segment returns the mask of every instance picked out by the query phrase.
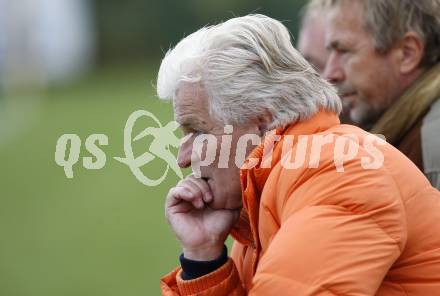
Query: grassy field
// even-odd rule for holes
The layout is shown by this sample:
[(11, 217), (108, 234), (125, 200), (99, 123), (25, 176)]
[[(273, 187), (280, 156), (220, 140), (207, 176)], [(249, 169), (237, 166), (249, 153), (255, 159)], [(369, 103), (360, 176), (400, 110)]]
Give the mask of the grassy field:
[[(112, 156), (123, 156), (123, 129), (128, 116), (135, 110), (144, 109), (154, 113), (165, 123), (172, 119), (172, 105), (155, 98), (152, 84), (157, 65), (140, 64), (133, 66), (117, 66), (97, 71), (74, 85), (38, 93), (23, 94), (0, 98), (0, 294), (6, 296), (86, 296), (159, 295), (159, 278), (178, 264), (179, 245), (169, 230), (163, 215), (163, 202), (168, 188), (178, 180), (172, 170), (164, 183), (156, 187), (147, 187), (136, 180), (127, 167), (114, 160)], [(83, 143), (88, 135), (101, 132), (109, 137), (109, 145), (102, 148), (108, 157), (105, 167), (100, 170), (85, 170), (80, 160), (74, 167), (74, 179), (67, 179), (62, 168), (55, 163), (54, 155), (57, 139), (64, 133), (74, 133), (79, 135)], [(165, 169), (165, 163), (155, 159), (142, 170), (152, 178)], [(148, 142), (139, 143), (135, 150), (140, 153), (147, 150)], [(81, 157), (90, 155), (82, 146)]]

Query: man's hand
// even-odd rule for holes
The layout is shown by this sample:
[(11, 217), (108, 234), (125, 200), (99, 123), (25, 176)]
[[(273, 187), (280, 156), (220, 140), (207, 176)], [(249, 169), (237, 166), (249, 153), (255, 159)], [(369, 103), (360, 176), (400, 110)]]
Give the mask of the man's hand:
[(231, 229), (239, 217), (239, 210), (214, 210), (209, 207), (209, 204), (214, 198), (206, 180), (196, 178), (191, 175), (178, 183), (176, 187), (170, 189), (166, 200), (165, 213), (168, 221), (182, 245), (183, 249), (184, 257), (191, 260), (206, 261), (214, 260), (221, 255), (225, 241)]

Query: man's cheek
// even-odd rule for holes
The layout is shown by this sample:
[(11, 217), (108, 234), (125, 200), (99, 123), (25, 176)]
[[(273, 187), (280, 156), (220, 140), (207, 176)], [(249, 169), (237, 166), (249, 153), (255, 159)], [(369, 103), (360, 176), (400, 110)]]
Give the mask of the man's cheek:
[(215, 136), (208, 134), (203, 134), (196, 137), (194, 141), (193, 146), (191, 158), (191, 166), (193, 173), (196, 178), (205, 177), (207, 176), (202, 173), (202, 169), (209, 167), (211, 167), (216, 164), (217, 140)]

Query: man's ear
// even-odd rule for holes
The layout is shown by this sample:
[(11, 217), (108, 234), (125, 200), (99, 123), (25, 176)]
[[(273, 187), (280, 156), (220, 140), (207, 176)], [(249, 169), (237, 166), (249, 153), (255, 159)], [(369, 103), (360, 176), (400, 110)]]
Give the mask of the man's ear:
[(401, 74), (405, 75), (410, 74), (419, 67), (424, 55), (425, 47), (423, 40), (420, 36), (413, 32), (407, 32), (400, 41), (398, 45), (399, 57), (399, 70)]

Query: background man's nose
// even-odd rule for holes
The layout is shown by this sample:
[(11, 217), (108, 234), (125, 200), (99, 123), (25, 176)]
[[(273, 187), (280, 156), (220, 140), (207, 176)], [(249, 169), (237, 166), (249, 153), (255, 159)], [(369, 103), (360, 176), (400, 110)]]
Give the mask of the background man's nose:
[(192, 151), (191, 146), (192, 148), (191, 142), (187, 141), (183, 143), (182, 143), (180, 147), (179, 147), (177, 160), (179, 167), (184, 168), (186, 168), (190, 166), (191, 164), (191, 157)]
[(323, 73), (323, 77), (332, 83), (338, 83), (344, 80), (345, 79), (345, 75), (336, 55), (331, 53), (326, 63)]

